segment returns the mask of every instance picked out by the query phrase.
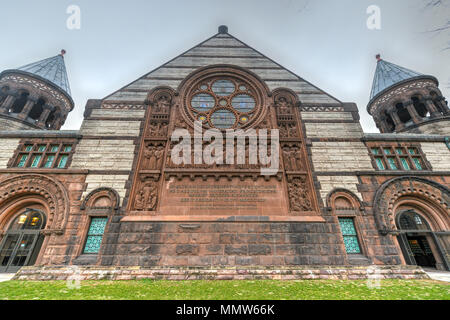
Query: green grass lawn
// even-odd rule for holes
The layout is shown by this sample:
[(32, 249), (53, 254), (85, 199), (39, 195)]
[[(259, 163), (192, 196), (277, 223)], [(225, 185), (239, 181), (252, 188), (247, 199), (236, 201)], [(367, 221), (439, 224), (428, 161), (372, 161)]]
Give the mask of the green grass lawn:
[(328, 300), (332, 299), (343, 300), (399, 300), (450, 300), (450, 285), (446, 283), (428, 280), (383, 280), (379, 289), (369, 288), (366, 281), (334, 281), (330, 280), (292, 281), (163, 281), (141, 280), (139, 281), (82, 281), (79, 289), (70, 289), (65, 281), (48, 282), (8, 281), (0, 284), (0, 300)]

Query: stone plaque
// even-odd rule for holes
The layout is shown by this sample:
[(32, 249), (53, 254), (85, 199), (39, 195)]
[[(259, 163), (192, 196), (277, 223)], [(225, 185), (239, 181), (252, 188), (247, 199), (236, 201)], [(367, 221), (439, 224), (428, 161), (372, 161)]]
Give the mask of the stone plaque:
[(288, 215), (287, 201), (282, 182), (275, 178), (265, 181), (263, 177), (256, 181), (249, 179), (242, 181), (238, 178), (234, 178), (230, 181), (224, 177), (218, 181), (212, 178), (205, 181), (201, 179), (192, 180), (188, 178), (181, 180), (182, 181), (172, 178), (165, 182), (161, 198), (160, 215), (190, 215), (229, 216), (277, 216)]

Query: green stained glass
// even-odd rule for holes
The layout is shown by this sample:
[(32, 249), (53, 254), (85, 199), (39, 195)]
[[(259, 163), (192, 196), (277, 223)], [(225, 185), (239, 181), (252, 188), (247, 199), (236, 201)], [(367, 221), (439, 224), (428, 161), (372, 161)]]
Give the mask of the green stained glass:
[(398, 170), (398, 169), (395, 159), (391, 158), (388, 159), (389, 163), (389, 164), (392, 170)]
[(377, 165), (380, 170), (385, 170), (385, 167), (383, 162), (382, 159), (378, 158), (376, 160)]
[(378, 148), (372, 148), (372, 152), (374, 155), (378, 155), (379, 153), (379, 152)]
[(51, 168), (53, 164), (55, 157), (56, 156), (48, 156), (47, 159), (46, 164), (45, 162), (44, 168)]
[(402, 155), (403, 154), (403, 150), (399, 148), (397, 149), (396, 150), (397, 154)]
[(62, 155), (64, 156), (61, 156), (58, 166), (58, 168), (65, 168), (68, 160), (68, 156), (66, 155)]
[(344, 243), (348, 254), (360, 254), (361, 252), (357, 237), (353, 236), (344, 236)]
[(92, 218), (91, 223), (86, 241), (84, 252), (86, 254), (97, 254), (100, 250), (101, 245), (107, 222), (107, 218)]
[(35, 156), (33, 159), (31, 167), (34, 168), (38, 167), (39, 164), (42, 157), (41, 155), (37, 155), (39, 156)]
[(386, 155), (390, 155), (391, 154), (391, 150), (386, 148), (385, 147), (384, 152)]
[(423, 170), (423, 169), (420, 159), (416, 158), (413, 158), (413, 160), (418, 171), (419, 170)]
[(22, 157), (20, 159), (18, 166), (20, 168), (24, 167), (28, 158), (28, 155), (22, 155)]
[(31, 145), (29, 145), (25, 147), (25, 151), (27, 152), (31, 152), (33, 148), (33, 146)]
[(411, 155), (415, 155), (416, 153), (415, 149), (412, 148), (408, 149), (408, 150)]
[(64, 146), (64, 152), (71, 152), (72, 150), (72, 146)]
[(59, 147), (60, 146), (52, 146), (51, 148), (51, 152), (56, 153), (58, 151)]
[(410, 170), (411, 170), (410, 166), (408, 162), (405, 158), (402, 158), (401, 161), (404, 169), (409, 171)]
[(46, 150), (46, 146), (44, 145), (40, 145), (38, 149), (39, 152), (44, 152)]
[(339, 221), (344, 240), (345, 247), (348, 254), (357, 254), (361, 253), (361, 249), (360, 248), (356, 230), (353, 218), (339, 218)]

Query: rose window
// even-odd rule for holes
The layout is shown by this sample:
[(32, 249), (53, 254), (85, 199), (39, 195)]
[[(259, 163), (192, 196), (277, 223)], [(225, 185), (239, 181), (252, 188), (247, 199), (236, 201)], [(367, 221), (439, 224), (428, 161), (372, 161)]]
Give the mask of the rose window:
[(187, 102), (190, 115), (196, 121), (202, 122), (204, 126), (221, 130), (244, 127), (250, 123), (256, 117), (258, 102), (257, 96), (252, 86), (242, 80), (230, 77), (216, 77), (203, 80), (195, 86)]

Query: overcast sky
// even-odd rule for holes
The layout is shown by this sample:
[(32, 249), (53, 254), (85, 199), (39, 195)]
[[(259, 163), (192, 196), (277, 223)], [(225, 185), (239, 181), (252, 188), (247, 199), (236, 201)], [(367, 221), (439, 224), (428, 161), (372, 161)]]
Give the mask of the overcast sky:
[[(444, 24), (450, 15), (450, 1), (444, 0), (444, 6), (437, 10), (423, 10), (428, 0), (259, 0), (166, 0), (162, 1), (140, 0), (36, 0), (14, 0), (2, 4), (0, 15), (1, 44), (0, 57), (0, 70), (15, 68), (59, 53), (62, 48), (67, 50), (66, 61), (72, 93), (76, 106), (63, 129), (79, 129), (87, 99), (101, 99), (134, 80), (215, 34), (219, 25), (227, 24), (231, 34), (342, 101), (358, 103), (365, 132), (378, 132), (366, 110), (376, 64), (375, 55), (381, 52), (383, 59), (419, 72), (436, 76), (446, 97), (450, 99), (450, 50), (442, 50), (448, 45), (449, 33), (434, 34), (427, 32)], [(66, 12), (69, 5), (78, 5), (81, 10), (81, 30), (69, 30), (65, 24), (69, 16)], [(369, 16), (366, 11), (370, 5), (377, 5), (381, 10), (381, 30), (369, 30), (366, 23)]]

